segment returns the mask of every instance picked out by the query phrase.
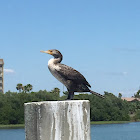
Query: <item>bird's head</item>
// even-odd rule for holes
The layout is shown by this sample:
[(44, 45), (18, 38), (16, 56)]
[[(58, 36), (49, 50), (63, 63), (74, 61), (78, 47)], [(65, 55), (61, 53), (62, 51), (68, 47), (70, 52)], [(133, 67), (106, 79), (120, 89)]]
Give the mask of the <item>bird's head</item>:
[(40, 52), (49, 54), (55, 57), (56, 58), (62, 57), (62, 54), (60, 53), (61, 52), (55, 49), (51, 49), (51, 50), (44, 51), (40, 51)]

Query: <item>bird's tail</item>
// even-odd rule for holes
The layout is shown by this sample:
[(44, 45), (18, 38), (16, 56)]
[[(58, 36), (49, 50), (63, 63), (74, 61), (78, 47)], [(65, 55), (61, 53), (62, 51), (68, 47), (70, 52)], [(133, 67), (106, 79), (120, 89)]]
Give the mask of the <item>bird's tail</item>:
[(98, 93), (91, 90), (90, 89), (90, 93), (91, 93), (99, 97), (104, 98), (106, 98), (104, 96)]

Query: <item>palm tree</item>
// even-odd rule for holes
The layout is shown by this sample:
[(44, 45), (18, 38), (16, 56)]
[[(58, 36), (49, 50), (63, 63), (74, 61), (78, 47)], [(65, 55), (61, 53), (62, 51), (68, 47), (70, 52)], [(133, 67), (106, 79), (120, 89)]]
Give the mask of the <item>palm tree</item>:
[(33, 88), (34, 87), (30, 84), (25, 85), (27, 86), (27, 91), (30, 92)]
[(23, 85), (20, 83), (18, 83), (16, 87), (17, 91), (18, 89), (20, 93), (22, 89), (23, 91)]
[(55, 88), (51, 91), (54, 93), (59, 94), (60, 93), (60, 89), (59, 88)]
[(23, 90), (26, 94), (27, 91), (27, 85), (23, 87)]

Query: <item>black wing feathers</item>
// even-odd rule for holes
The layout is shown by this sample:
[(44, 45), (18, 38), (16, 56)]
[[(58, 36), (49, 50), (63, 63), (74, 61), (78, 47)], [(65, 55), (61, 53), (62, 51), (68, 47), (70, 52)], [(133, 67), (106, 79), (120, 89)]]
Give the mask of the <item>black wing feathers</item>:
[(83, 75), (79, 72), (71, 67), (68, 66), (63, 64), (59, 64), (60, 70), (57, 72), (61, 75), (63, 75), (61, 76), (68, 80), (72, 80), (78, 84), (82, 84), (81, 83), (86, 85), (90, 87), (91, 87), (89, 83), (88, 83)]

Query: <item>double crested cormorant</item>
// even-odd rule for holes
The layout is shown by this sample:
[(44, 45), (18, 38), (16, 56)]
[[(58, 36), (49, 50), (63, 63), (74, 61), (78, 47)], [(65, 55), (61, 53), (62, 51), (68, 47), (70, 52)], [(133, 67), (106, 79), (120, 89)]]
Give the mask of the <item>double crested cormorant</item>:
[(89, 92), (100, 97), (104, 98), (104, 96), (100, 94), (90, 90), (91, 86), (90, 85), (82, 74), (76, 70), (66, 65), (62, 64), (61, 63), (63, 57), (61, 53), (57, 50), (53, 49), (52, 50), (44, 51), (39, 51), (41, 52), (49, 54), (55, 57), (51, 59), (48, 62), (48, 67), (53, 76), (66, 86), (66, 87), (68, 91), (69, 92), (68, 97), (67, 99), (71, 100), (72, 98), (73, 100), (74, 92)]

